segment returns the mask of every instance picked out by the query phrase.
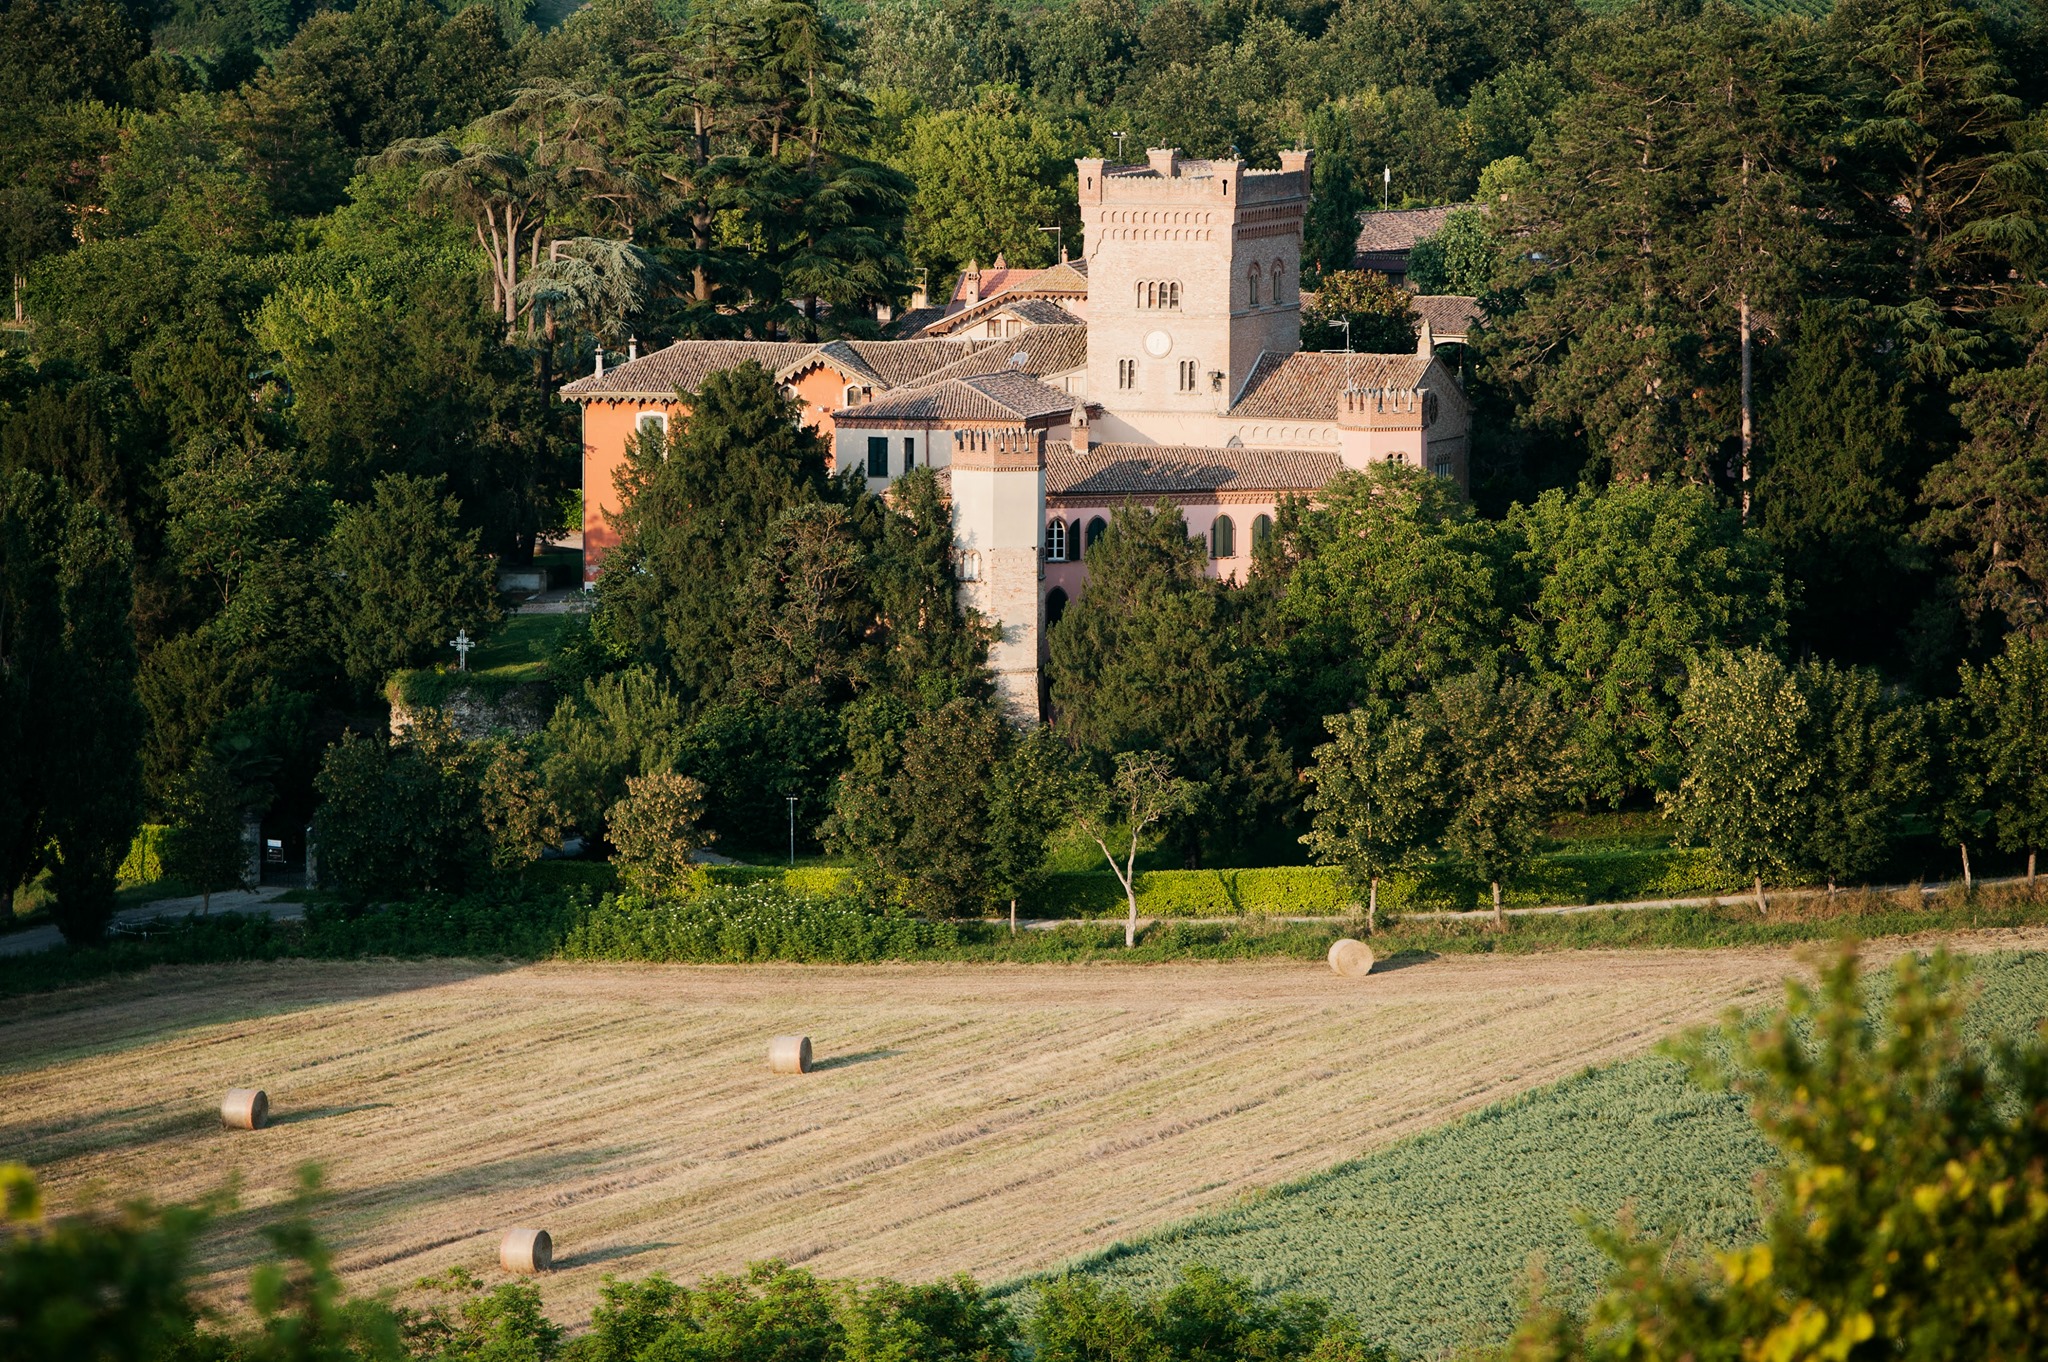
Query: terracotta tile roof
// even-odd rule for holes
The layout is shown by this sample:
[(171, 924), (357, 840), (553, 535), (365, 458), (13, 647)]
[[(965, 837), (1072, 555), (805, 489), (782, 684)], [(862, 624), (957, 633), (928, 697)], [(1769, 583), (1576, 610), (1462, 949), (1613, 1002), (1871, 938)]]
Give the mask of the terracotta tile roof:
[(1361, 254), (1377, 252), (1398, 252), (1404, 256), (1418, 241), (1440, 232), (1449, 213), (1463, 204), (1428, 208), (1364, 212), (1359, 217), (1360, 228), (1354, 250)]
[(601, 376), (589, 375), (564, 385), (561, 395), (572, 400), (593, 397), (671, 398), (678, 390), (696, 390), (711, 372), (735, 367), (751, 360), (775, 374), (820, 347), (806, 342), (712, 341), (681, 341), (607, 371)]
[(970, 356), (976, 349), (976, 342), (962, 340), (913, 339), (889, 341), (851, 341), (842, 343), (851, 351), (891, 389), (929, 381), (932, 374)]
[(1411, 300), (1411, 306), (1418, 316), (1429, 323), (1434, 337), (1439, 340), (1465, 340), (1484, 317), (1476, 297), (1458, 295), (1415, 295)]
[(1074, 500), (1105, 497), (1158, 496), (1250, 491), (1297, 492), (1318, 490), (1344, 469), (1336, 450), (1288, 450), (1105, 443), (1077, 452), (1067, 441), (1047, 443), (1046, 495)]
[(839, 412), (836, 420), (843, 426), (913, 422), (1016, 422), (1072, 412), (1077, 399), (1024, 373), (1005, 371), (964, 378), (953, 378), (895, 391), (866, 404)]
[[(1070, 324), (1026, 328), (1017, 336), (988, 341), (978, 346), (972, 354), (928, 375), (927, 381), (967, 377), (1010, 370), (1041, 377), (1079, 369), (1086, 364), (1087, 332), (1086, 324)], [(1014, 362), (1019, 353), (1026, 357), (1021, 367)]]
[(869, 365), (851, 342), (840, 340), (825, 343), (814, 348), (811, 354), (789, 366), (778, 376), (786, 379), (808, 370), (818, 363), (828, 363), (846, 377), (880, 387), (889, 386), (876, 370)]
[[(1037, 269), (1025, 269), (1000, 265), (982, 269), (979, 273), (980, 300), (985, 301), (1004, 291), (1027, 287), (1044, 271)], [(951, 298), (954, 303), (964, 303), (968, 279), (964, 271)]]
[(1011, 292), (951, 311), (927, 323), (920, 334), (927, 337), (957, 336), (987, 318), (1004, 313), (1013, 313), (1030, 324), (1045, 325), (1072, 324), (1082, 320), (1052, 300)]
[(947, 309), (942, 305), (910, 309), (896, 317), (889, 325), (887, 329), (891, 339), (912, 336), (946, 315)]
[(1420, 382), (1431, 357), (1415, 354), (1377, 354), (1333, 352), (1298, 352), (1283, 357), (1268, 353), (1262, 356), (1228, 415), (1235, 418), (1335, 420), (1341, 393), (1346, 387), (1412, 389)]
[(1028, 297), (996, 310), (1011, 313), (1034, 326), (1067, 325), (1078, 323), (1081, 319), (1054, 301), (1047, 299)]
[(1061, 292), (1074, 293), (1085, 296), (1088, 288), (1088, 261), (1084, 258), (1076, 258), (1056, 265), (1043, 271), (1033, 285), (1033, 291), (1041, 293)]

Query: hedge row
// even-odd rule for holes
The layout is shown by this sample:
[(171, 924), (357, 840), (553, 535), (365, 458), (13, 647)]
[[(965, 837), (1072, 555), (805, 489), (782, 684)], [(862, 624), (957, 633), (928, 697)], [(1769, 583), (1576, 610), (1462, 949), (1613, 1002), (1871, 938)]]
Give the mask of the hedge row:
[[(1348, 914), (1356, 898), (1340, 870), (1330, 867), (1265, 867), (1236, 869), (1146, 871), (1138, 874), (1136, 886), (1139, 915), (1154, 918), (1213, 918), (1247, 916), (1310, 917)], [(1507, 899), (1517, 905), (1582, 904), (1699, 896), (1740, 891), (1742, 886), (1728, 881), (1704, 850), (1666, 849), (1554, 853), (1541, 858), (1531, 878), (1510, 888)], [(1112, 917), (1127, 911), (1123, 890), (1114, 874), (1104, 871), (1054, 873), (1038, 892), (1019, 902), (1020, 914), (1037, 919)], [(1380, 903), (1390, 910), (1457, 910), (1478, 907), (1485, 888), (1440, 867), (1383, 881)], [(729, 867), (707, 868), (706, 878), (719, 885), (777, 884), (799, 898), (828, 898), (847, 891), (851, 872), (838, 868)]]
[(842, 899), (798, 898), (773, 885), (710, 885), (682, 900), (652, 900), (633, 894), (609, 895), (581, 917), (560, 946), (559, 958), (584, 960), (743, 963), (776, 960), (809, 963), (857, 963), (951, 951), (960, 941), (954, 924), (870, 912)]

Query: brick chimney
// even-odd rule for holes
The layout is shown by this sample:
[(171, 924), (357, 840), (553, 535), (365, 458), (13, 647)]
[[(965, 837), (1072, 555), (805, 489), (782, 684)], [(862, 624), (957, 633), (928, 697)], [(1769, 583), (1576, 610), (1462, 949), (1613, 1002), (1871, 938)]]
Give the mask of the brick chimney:
[(982, 275), (978, 262), (971, 260), (961, 275), (961, 288), (962, 300), (967, 307), (975, 306), (981, 299), (981, 283)]
[(1069, 443), (1076, 452), (1086, 452), (1090, 447), (1090, 427), (1086, 403), (1076, 406), (1071, 414)]

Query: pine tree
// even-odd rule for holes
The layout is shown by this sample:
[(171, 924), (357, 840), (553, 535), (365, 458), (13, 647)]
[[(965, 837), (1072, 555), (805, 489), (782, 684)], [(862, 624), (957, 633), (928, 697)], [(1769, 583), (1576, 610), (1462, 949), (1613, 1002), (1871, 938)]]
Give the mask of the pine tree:
[(1930, 511), (1916, 532), (1924, 543), (1947, 554), (1965, 613), (1995, 636), (1998, 626), (2048, 638), (2048, 339), (2043, 339), (2022, 366), (1976, 376), (1956, 385), (1963, 398), (1960, 409), (1969, 437), (1953, 458), (1930, 472), (1921, 495)]
[(731, 657), (731, 687), (734, 698), (759, 697), (798, 707), (833, 709), (844, 703), (875, 668), (871, 626), (875, 615), (866, 575), (867, 559), (851, 516), (844, 506), (816, 502), (794, 505), (771, 523), (748, 570), (740, 600), (736, 646)]
[(333, 605), (344, 670), (358, 683), (375, 686), (396, 670), (447, 656), (448, 641), (459, 631), (483, 631), (498, 620), (493, 564), (482, 552), (477, 532), (460, 528), (461, 505), (441, 492), (439, 480), (392, 474), (375, 482), (371, 501), (343, 510), (329, 535), (325, 556), (333, 574)]
[(1525, 420), (1584, 433), (1595, 468), (1623, 478), (1672, 473), (1691, 481), (1726, 481), (1746, 492), (1753, 428), (1748, 375), (1763, 316), (1784, 315), (1810, 251), (1812, 227), (1798, 149), (1803, 136), (1801, 107), (1789, 97), (1782, 48), (1737, 10), (1713, 7), (1691, 16), (1676, 8), (1640, 8), (1590, 26), (1582, 64), (1588, 88), (1558, 111), (1551, 135), (1534, 149), (1537, 178), (1503, 205), (1503, 232), (1518, 243), (1490, 348), (1504, 378), (1526, 397)]
[(1885, 302), (1932, 304), (1940, 323), (1918, 330), (1915, 361), (1935, 369), (1952, 367), (1974, 348), (1970, 339), (1947, 330), (1980, 326), (1988, 311), (2024, 287), (2011, 268), (2035, 251), (2048, 225), (2048, 159), (2026, 131), (2027, 115), (1977, 11), (1953, 0), (1846, 0), (1829, 14), (1825, 46), (1848, 122), (1844, 157), (1835, 177), (1851, 187), (1853, 213), (1838, 220), (1863, 295)]

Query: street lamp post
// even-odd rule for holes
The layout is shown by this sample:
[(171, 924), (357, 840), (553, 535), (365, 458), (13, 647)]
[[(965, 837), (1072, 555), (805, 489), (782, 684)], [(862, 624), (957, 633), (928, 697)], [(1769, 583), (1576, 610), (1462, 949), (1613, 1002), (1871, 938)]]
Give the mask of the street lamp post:
[(785, 797), (788, 805), (789, 833), (789, 847), (788, 860), (789, 866), (793, 868), (794, 862), (795, 837), (794, 814), (797, 796), (792, 794)]

